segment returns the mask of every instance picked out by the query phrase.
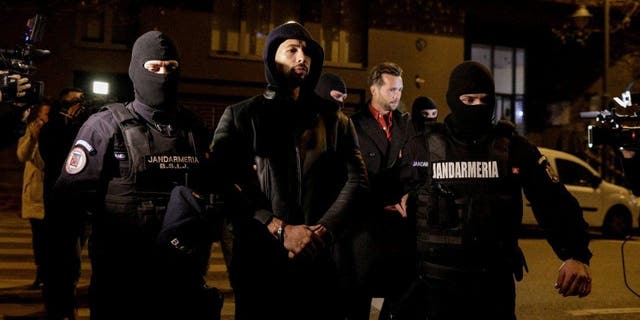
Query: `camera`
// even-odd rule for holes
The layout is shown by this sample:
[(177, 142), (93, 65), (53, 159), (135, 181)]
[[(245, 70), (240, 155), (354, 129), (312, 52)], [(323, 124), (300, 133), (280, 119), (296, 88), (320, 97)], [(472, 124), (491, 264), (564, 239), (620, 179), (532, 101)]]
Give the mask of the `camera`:
[(581, 112), (580, 117), (584, 119), (595, 119), (595, 124), (587, 126), (587, 137), (588, 147), (591, 148), (602, 145), (608, 145), (618, 148), (635, 149), (640, 148), (640, 103), (635, 103), (632, 101), (640, 101), (640, 93), (636, 93), (632, 94), (630, 90), (633, 83), (628, 86), (626, 91), (622, 93), (621, 97), (615, 97), (607, 109), (601, 111)]
[(4, 49), (0, 48), (0, 70), (6, 70), (10, 74), (0, 76), (0, 90), (3, 96), (3, 101), (15, 103), (34, 104), (43, 99), (44, 89), (44, 83), (41, 81), (31, 81), (31, 88), (25, 91), (25, 97), (16, 97), (17, 91), (17, 80), (9, 75), (16, 74), (26, 77), (30, 77), (36, 73), (37, 69), (33, 64), (36, 60), (47, 57), (50, 53), (50, 50), (34, 48), (34, 44), (42, 39), (46, 19), (43, 15), (37, 14), (33, 17), (28, 19), (22, 44), (17, 45), (14, 49)]
[(5, 74), (0, 76), (0, 91), (2, 94), (2, 101), (14, 103), (18, 103), (33, 104), (38, 102), (42, 100), (44, 96), (44, 82), (40, 81), (30, 81), (31, 87), (23, 92), (26, 94), (22, 97), (17, 97), (18, 89), (18, 80), (15, 78), (7, 74)]

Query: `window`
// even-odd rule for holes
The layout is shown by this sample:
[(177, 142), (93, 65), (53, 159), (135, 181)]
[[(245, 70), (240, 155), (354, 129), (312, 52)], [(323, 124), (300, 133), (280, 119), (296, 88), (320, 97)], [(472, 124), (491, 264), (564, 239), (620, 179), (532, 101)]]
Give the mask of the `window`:
[(366, 12), (366, 5), (365, 1), (359, 0), (344, 0), (338, 1), (334, 0), (330, 1), (325, 0), (315, 2), (313, 1), (305, 2), (304, 15), (305, 26), (318, 41), (325, 51), (325, 65), (335, 66), (356, 67), (360, 67), (364, 66), (365, 49), (367, 33), (366, 20), (366, 15), (355, 13)]
[(363, 0), (330, 0), (304, 2), (287, 0), (258, 1), (254, 0), (238, 0), (236, 1), (213, 1), (213, 13), (211, 19), (211, 53), (216, 56), (231, 57), (236, 57), (244, 59), (261, 59), (267, 35), (270, 30), (287, 21), (294, 20), (302, 23), (310, 32), (314, 38), (325, 50), (325, 64), (334, 66), (361, 67), (364, 61), (366, 40), (366, 19), (360, 14), (347, 14), (353, 12), (361, 12), (367, 6)]
[(122, 5), (116, 6), (105, 3), (92, 5), (81, 4), (77, 14), (76, 43), (81, 46), (90, 47), (114, 49), (127, 49), (128, 45), (132, 43), (134, 34), (130, 32), (135, 20), (131, 16), (131, 11), (129, 7)]
[(590, 187), (593, 180), (594, 180), (593, 175), (588, 169), (574, 162), (566, 160), (560, 159), (556, 159), (556, 164), (558, 171), (558, 175), (561, 183), (569, 185), (579, 186)]
[(471, 59), (481, 63), (488, 67), (494, 76), (496, 95), (496, 108), (495, 112), (496, 120), (505, 119), (514, 122), (519, 132), (523, 133), (524, 129), (524, 104), (525, 88), (524, 84), (525, 74), (525, 50), (521, 48), (517, 48), (479, 44), (473, 44), (471, 48)]

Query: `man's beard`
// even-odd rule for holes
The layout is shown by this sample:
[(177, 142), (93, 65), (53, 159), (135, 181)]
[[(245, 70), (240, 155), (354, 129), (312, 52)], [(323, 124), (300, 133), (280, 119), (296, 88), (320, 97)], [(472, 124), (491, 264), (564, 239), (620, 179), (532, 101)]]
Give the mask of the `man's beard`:
[[(300, 64), (291, 68), (289, 72), (288, 79), (289, 83), (295, 87), (299, 86), (302, 84), (309, 74), (309, 68), (304, 64)], [(296, 72), (296, 68), (301, 68), (299, 67), (304, 68), (305, 72), (303, 73)]]

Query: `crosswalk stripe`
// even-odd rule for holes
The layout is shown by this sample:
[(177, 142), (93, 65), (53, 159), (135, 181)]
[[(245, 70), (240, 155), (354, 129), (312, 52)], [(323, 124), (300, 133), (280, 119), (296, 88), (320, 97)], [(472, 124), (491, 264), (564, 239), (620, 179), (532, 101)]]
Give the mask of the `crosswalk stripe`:
[[(31, 231), (29, 224), (21, 221), (19, 226), (4, 226), (0, 227), (0, 271), (0, 289), (4, 290), (29, 286), (33, 281), (35, 275), (36, 267), (33, 258)], [(228, 279), (226, 264), (219, 243), (213, 243), (209, 267), (206, 277), (207, 284), (224, 292), (226, 296), (221, 314), (221, 320), (234, 320), (235, 305), (230, 285)], [(82, 255), (81, 274), (78, 286), (87, 289), (91, 274), (91, 266), (88, 251), (88, 245), (85, 245)], [(89, 309), (82, 306), (78, 309), (78, 320), (89, 320)], [(0, 320), (4, 320), (4, 316), (0, 313)]]

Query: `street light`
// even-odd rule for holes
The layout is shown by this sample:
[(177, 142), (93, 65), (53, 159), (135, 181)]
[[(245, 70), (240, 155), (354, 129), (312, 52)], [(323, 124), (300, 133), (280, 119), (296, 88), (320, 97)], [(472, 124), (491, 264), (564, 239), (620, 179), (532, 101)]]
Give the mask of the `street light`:
[(587, 25), (592, 17), (592, 15), (588, 10), (586, 7), (587, 6), (583, 4), (579, 6), (579, 7), (572, 15), (571, 17), (574, 21), (575, 24), (578, 29), (584, 29)]
[(585, 4), (580, 4), (577, 9), (571, 16), (571, 22), (563, 24), (560, 29), (552, 28), (552, 32), (565, 44), (568, 40), (572, 40), (581, 45), (585, 45), (591, 34), (595, 32), (603, 32), (603, 59), (602, 94), (601, 99), (604, 106), (608, 101), (608, 71), (610, 63), (610, 38), (611, 34), (626, 28), (630, 26), (632, 17), (640, 10), (640, 0), (617, 0), (616, 3), (623, 3), (619, 6), (628, 8), (624, 17), (619, 24), (612, 27), (610, 17), (611, 0), (603, 0), (603, 12), (604, 16), (603, 29), (591, 28), (589, 26), (590, 21), (593, 17)]

